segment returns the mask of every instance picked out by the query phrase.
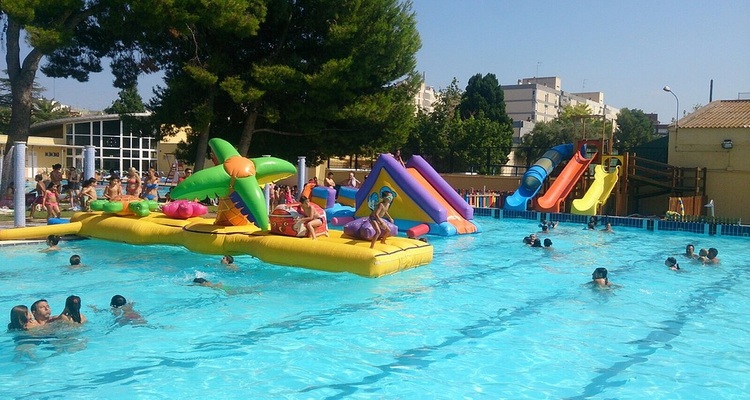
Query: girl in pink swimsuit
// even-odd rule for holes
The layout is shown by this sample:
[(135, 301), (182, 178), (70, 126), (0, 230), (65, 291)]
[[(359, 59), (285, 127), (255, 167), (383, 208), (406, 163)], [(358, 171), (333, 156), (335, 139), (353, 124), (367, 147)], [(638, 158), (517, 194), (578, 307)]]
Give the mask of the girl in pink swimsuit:
[(50, 182), (45, 193), (43, 202), (43, 206), (47, 208), (47, 219), (60, 217), (60, 211), (58, 203), (59, 199), (58, 185), (53, 182)]

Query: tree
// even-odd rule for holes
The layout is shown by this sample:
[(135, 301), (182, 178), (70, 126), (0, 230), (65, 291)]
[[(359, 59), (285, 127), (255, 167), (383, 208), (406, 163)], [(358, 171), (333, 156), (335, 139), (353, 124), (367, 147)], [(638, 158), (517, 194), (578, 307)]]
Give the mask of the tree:
[(583, 139), (598, 139), (603, 137), (607, 139), (605, 132), (612, 132), (612, 122), (604, 121), (600, 115), (591, 115), (590, 106), (580, 103), (575, 106), (566, 106), (562, 109), (558, 118), (552, 121), (536, 123), (531, 132), (522, 138), (518, 151), (521, 156), (525, 158), (526, 164), (530, 165), (542, 156), (547, 150), (556, 145), (574, 142)]
[[(268, 0), (257, 33), (248, 35), (218, 34), (199, 19), (190, 25), (191, 39), (176, 44), (167, 56), (167, 86), (150, 106), (156, 121), (177, 120), (183, 107), (175, 106), (179, 103), (191, 103), (195, 121), (201, 121), (199, 135), (195, 123), (193, 137), (219, 136), (239, 144), (238, 151), (244, 155), (273, 154), (288, 158), (305, 153), (311, 165), (333, 155), (382, 150), (404, 143), (407, 132), (413, 122), (412, 97), (416, 86), (415, 55), (420, 43), (410, 2), (401, 4), (396, 0), (350, 1), (332, 0)], [(201, 66), (195, 66), (194, 54), (201, 55)], [(196, 157), (202, 158), (202, 146), (195, 146)], [(199, 102), (194, 93), (202, 93), (204, 102)]]
[[(36, 74), (43, 56), (47, 56), (50, 62), (58, 61), (69, 75), (55, 74), (54, 70), (46, 71), (57, 77), (70, 76), (81, 81), (87, 81), (89, 72), (101, 72), (100, 58), (105, 54), (99, 53), (76, 53), (74, 45), (83, 34), (90, 36), (102, 26), (102, 17), (112, 16), (116, 19), (120, 16), (111, 8), (129, 2), (114, 0), (63, 1), (53, 0), (3, 0), (0, 4), (0, 17), (5, 23), (5, 38), (7, 71), (11, 89), (11, 114), (8, 126), (8, 139), (5, 149), (6, 153), (10, 151), (15, 141), (27, 141), (32, 118), (33, 102), (32, 94)], [(5, 157), (1, 190), (4, 191), (13, 173), (11, 157)], [(26, 42), (31, 48), (28, 54), (21, 60), (21, 42), (22, 31), (26, 33)]]
[(487, 174), (492, 172), (494, 166), (506, 163), (512, 146), (512, 130), (511, 121), (505, 112), (504, 104), (495, 104), (498, 100), (502, 101), (503, 95), (494, 75), (489, 74), (483, 79), (480, 74), (472, 77), (466, 91), (460, 91), (455, 77), (449, 87), (441, 91), (432, 113), (428, 114), (421, 112), (417, 114), (417, 123), (408, 140), (409, 149), (412, 154), (419, 153), (429, 160), (435, 169), (442, 172), (471, 171)]
[(142, 113), (146, 111), (142, 98), (138, 92), (137, 87), (138, 86), (132, 85), (127, 88), (120, 90), (118, 94), (118, 99), (115, 100), (110, 107), (106, 108), (104, 111), (109, 114), (118, 114), (123, 115), (127, 114)]
[(45, 121), (67, 118), (76, 114), (71, 111), (70, 106), (65, 106), (54, 100), (49, 100), (45, 98), (34, 99), (32, 114), (32, 124)]
[(621, 153), (625, 152), (644, 143), (650, 142), (654, 138), (655, 130), (652, 122), (645, 114), (642, 110), (638, 109), (631, 110), (627, 108), (623, 108), (618, 115), (617, 120), (618, 126), (614, 134), (615, 141), (617, 150)]
[(572, 120), (562, 120), (558, 119), (548, 122), (537, 122), (530, 133), (522, 137), (521, 143), (518, 149), (519, 154), (526, 160), (526, 166), (530, 165), (538, 159), (548, 150), (554, 146), (565, 143), (570, 143), (570, 139), (573, 134), (573, 125)]
[(461, 99), (460, 110), (462, 119), (468, 119), (472, 117), (483, 117), (501, 124), (511, 125), (512, 121), (508, 116), (505, 109), (504, 93), (495, 75), (490, 73), (482, 77), (481, 74), (477, 74), (470, 78)]

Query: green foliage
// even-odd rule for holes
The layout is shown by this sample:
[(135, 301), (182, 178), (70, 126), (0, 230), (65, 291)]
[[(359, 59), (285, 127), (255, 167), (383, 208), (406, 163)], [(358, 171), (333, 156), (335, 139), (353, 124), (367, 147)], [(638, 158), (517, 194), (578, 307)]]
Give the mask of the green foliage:
[(411, 132), (407, 142), (406, 153), (421, 154), (440, 172), (477, 172), (483, 174), (495, 173), (497, 166), (506, 163), (512, 146), (512, 130), (510, 119), (505, 112), (503, 95), (494, 75), (489, 74), (482, 78), (480, 74), (472, 77), (466, 91), (462, 92), (454, 79), (450, 86), (441, 92), (434, 106), (434, 111), (429, 114), (420, 111), (417, 116), (415, 127)]
[(34, 99), (34, 106), (32, 112), (32, 124), (40, 122), (71, 117), (73, 114), (68, 106), (64, 106), (56, 101), (43, 98)]
[(505, 109), (504, 94), (500, 85), (495, 75), (490, 73), (482, 77), (481, 74), (477, 74), (470, 78), (465, 91), (461, 97), (460, 112), (462, 118), (467, 119), (472, 117), (481, 118), (485, 118), (503, 124), (511, 124), (512, 122), (508, 116)]
[(562, 120), (559, 119), (548, 122), (540, 122), (536, 123), (531, 133), (523, 136), (518, 151), (521, 156), (526, 160), (526, 164), (530, 165), (542, 156), (548, 150), (553, 146), (565, 143), (571, 143), (575, 135), (573, 127), (573, 122), (570, 120)]
[(638, 109), (631, 110), (627, 108), (623, 108), (618, 115), (617, 121), (618, 125), (614, 135), (617, 149), (621, 153), (628, 151), (633, 148), (653, 140), (655, 136), (655, 128), (652, 122), (645, 114), (642, 110)]
[(590, 115), (590, 107), (585, 104), (578, 104), (574, 106), (565, 106), (557, 119), (547, 122), (538, 122), (529, 134), (523, 136), (518, 149), (518, 154), (525, 159), (527, 165), (531, 165), (552, 147), (561, 144), (574, 143), (578, 140), (587, 139), (609, 139), (609, 134), (612, 130), (612, 123), (608, 121), (603, 121), (601, 116)]
[(118, 99), (114, 101), (110, 107), (105, 109), (104, 111), (109, 114), (119, 114), (121, 115), (126, 114), (141, 113), (145, 112), (145, 107), (136, 86), (132, 86), (128, 88), (120, 90), (118, 94)]
[(590, 106), (584, 103), (579, 103), (574, 106), (568, 105), (564, 106), (560, 113), (558, 118), (562, 120), (570, 120), (582, 117), (592, 116), (592, 112)]
[[(293, 159), (303, 154), (313, 163), (331, 156), (389, 149), (404, 142), (406, 133), (413, 122), (412, 96), (415, 88), (415, 54), (420, 45), (414, 16), (409, 5), (396, 0), (348, 1), (334, 0), (268, 0), (262, 3), (246, 2), (244, 12), (258, 19), (257, 32), (234, 32), (231, 26), (215, 26), (216, 18), (207, 19), (187, 8), (182, 14), (191, 15), (189, 40), (173, 41), (171, 51), (159, 46), (161, 63), (167, 70), (167, 86), (150, 106), (158, 120), (164, 121), (185, 119), (179, 113), (203, 106), (198, 89), (189, 90), (190, 83), (182, 78), (186, 65), (198, 65), (216, 77), (211, 134), (239, 144), (237, 149), (245, 155), (268, 154)], [(263, 4), (262, 13), (252, 7)], [(191, 110), (188, 115), (198, 116)]]

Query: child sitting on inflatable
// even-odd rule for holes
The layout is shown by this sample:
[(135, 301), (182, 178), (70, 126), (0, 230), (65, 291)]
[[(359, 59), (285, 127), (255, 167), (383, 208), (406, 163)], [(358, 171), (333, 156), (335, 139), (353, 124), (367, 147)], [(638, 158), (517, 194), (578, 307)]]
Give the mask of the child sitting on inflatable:
[(328, 237), (328, 231), (326, 217), (325, 213), (321, 207), (311, 201), (305, 196), (300, 196), (300, 203), (282, 204), (278, 205), (270, 215), (271, 233), (296, 237), (311, 237), (314, 239), (321, 234)]
[[(310, 237), (314, 240), (316, 239), (316, 229), (324, 224), (323, 218), (317, 210), (317, 209), (311, 206), (309, 198), (305, 196), (300, 196), (300, 210), (303, 214), (297, 221), (305, 226)], [(328, 236), (327, 230), (324, 235)]]
[(393, 223), (393, 219), (388, 212), (388, 208), (393, 200), (393, 195), (388, 191), (384, 191), (382, 194), (382, 200), (377, 205), (370, 215), (369, 218), (370, 223), (375, 231), (375, 235), (372, 236), (370, 248), (374, 248), (375, 242), (380, 237), (381, 243), (385, 244), (387, 236), (391, 236), (391, 231), (389, 227), (382, 218), (385, 216)]

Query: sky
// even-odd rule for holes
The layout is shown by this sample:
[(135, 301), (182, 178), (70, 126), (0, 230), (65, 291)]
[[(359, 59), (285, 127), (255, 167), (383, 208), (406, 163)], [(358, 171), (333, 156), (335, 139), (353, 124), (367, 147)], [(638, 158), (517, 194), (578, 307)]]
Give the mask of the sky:
[[(502, 85), (516, 84), (522, 78), (558, 76), (562, 82), (562, 90), (572, 92), (603, 92), (605, 103), (616, 108), (639, 109), (647, 113), (657, 113), (661, 122), (669, 122), (678, 114), (676, 97), (662, 89), (667, 84), (679, 100), (680, 115), (709, 102), (711, 81), (713, 79), (713, 100), (750, 97), (750, 1), (739, 0), (693, 1), (663, 0), (590, 1), (480, 0), (412, 0), (422, 44), (417, 56), (417, 69), (425, 75), (426, 84), (438, 90), (446, 88), (455, 77), (463, 90), (470, 76), (493, 73)], [(76, 108), (100, 110), (109, 106), (117, 97), (117, 90), (112, 87), (113, 76), (108, 71), (92, 75), (88, 83), (79, 83), (72, 79), (51, 79), (38, 72), (36, 81), (46, 89), (45, 96)], [(162, 83), (159, 75), (140, 79), (139, 90), (145, 102), (153, 96), (153, 87)], [(0, 68), (6, 69), (3, 56)]]

